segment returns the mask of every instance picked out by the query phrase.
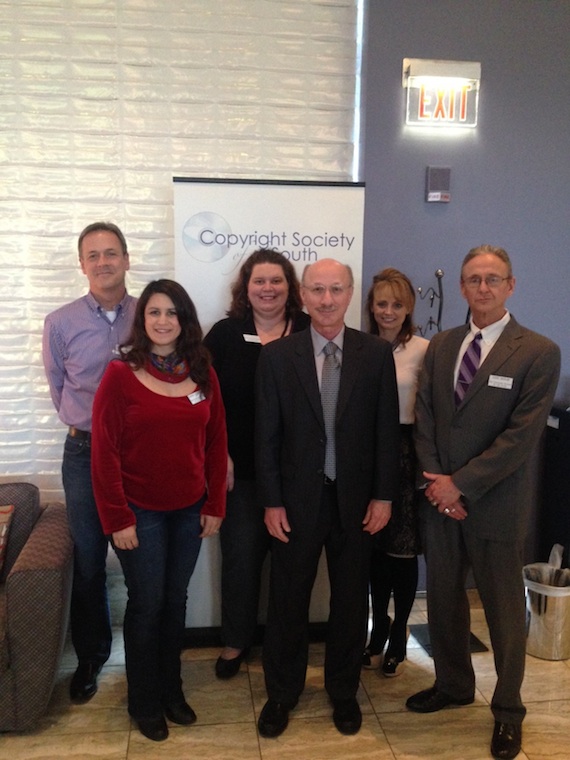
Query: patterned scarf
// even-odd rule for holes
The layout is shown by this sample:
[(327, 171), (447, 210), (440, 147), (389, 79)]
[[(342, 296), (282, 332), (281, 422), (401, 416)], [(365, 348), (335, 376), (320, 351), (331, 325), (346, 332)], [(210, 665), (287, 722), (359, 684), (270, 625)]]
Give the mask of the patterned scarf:
[(154, 353), (150, 353), (145, 368), (153, 377), (166, 382), (177, 383), (184, 381), (191, 374), (186, 359), (182, 358), (174, 352), (166, 356), (161, 356)]

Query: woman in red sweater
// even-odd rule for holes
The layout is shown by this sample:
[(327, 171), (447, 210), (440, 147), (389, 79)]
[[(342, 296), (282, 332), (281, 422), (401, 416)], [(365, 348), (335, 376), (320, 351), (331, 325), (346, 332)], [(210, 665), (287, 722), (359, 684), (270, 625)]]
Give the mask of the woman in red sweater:
[(93, 409), (92, 462), (93, 486), (103, 530), (110, 536), (122, 566), (128, 591), (124, 630), (129, 712), (145, 736), (158, 742), (169, 736), (165, 717), (174, 723), (190, 725), (197, 717), (187, 703), (182, 688), (180, 657), (185, 624), (187, 587), (197, 560), (202, 539), (218, 532), (225, 510), (227, 443), (224, 409), (217, 378), (204, 345), (195, 307), (183, 287), (171, 280), (163, 279), (149, 283), (138, 301), (132, 332), (127, 346), (121, 347), (121, 360), (110, 362), (96, 394)]

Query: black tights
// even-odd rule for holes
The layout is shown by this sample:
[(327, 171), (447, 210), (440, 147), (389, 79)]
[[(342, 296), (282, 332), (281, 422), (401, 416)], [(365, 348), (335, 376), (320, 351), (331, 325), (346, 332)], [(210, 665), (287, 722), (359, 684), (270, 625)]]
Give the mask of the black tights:
[[(417, 557), (405, 558), (391, 556), (380, 550), (373, 550), (371, 561), (370, 580), (373, 626), (368, 650), (373, 654), (378, 654), (383, 651), (385, 643), (389, 639), (386, 658), (395, 657), (400, 661), (404, 659), (406, 654), (407, 623), (415, 598), (418, 579), (418, 564)], [(391, 628), (388, 614), (388, 607), (392, 591), (394, 595), (394, 618)]]

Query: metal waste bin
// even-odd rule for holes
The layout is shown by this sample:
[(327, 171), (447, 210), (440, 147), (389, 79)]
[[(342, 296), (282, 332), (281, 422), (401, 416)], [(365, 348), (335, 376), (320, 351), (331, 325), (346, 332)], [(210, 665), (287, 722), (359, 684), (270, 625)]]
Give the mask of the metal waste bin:
[(527, 568), (537, 568), (541, 563), (536, 563), (531, 566), (525, 566), (523, 573), (526, 597), (527, 635), (526, 653), (535, 657), (548, 660), (561, 660), (570, 659), (570, 586), (561, 587), (548, 585), (531, 580), (527, 574)]

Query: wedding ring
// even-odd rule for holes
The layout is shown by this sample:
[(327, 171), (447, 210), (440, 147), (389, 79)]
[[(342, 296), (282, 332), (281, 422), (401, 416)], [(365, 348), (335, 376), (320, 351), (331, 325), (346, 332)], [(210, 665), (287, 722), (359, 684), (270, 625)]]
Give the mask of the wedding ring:
[(445, 514), (449, 514), (450, 513), (450, 509), (449, 508), (445, 508), (444, 511)]

